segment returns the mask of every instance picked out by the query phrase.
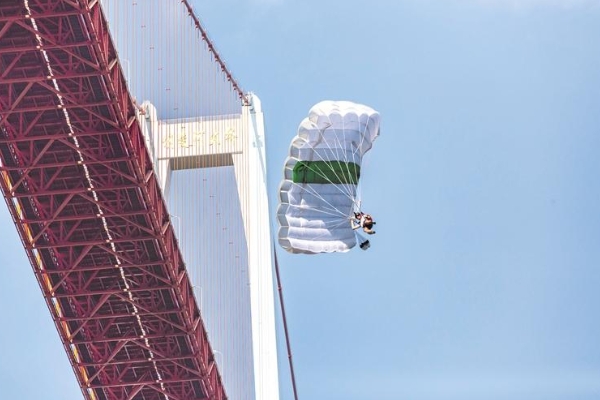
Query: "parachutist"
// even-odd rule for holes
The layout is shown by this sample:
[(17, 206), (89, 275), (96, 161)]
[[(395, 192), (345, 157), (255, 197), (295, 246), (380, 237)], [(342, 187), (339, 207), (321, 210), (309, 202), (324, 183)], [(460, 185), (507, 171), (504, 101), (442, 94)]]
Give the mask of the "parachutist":
[(351, 222), (352, 229), (356, 230), (362, 226), (364, 232), (368, 234), (373, 234), (377, 233), (373, 229), (373, 227), (376, 223), (370, 214), (366, 214), (360, 211), (358, 212), (354, 212), (354, 218)]
[[(354, 211), (361, 210), (360, 185), (363, 158), (380, 134), (380, 113), (366, 105), (347, 101), (324, 100), (314, 105), (298, 126), (297, 132), (290, 144), (288, 156), (285, 160), (283, 178), (279, 187), (279, 205), (277, 211), (277, 220), (279, 224), (278, 239), (281, 247), (292, 254), (312, 254), (346, 252), (365, 241), (364, 235), (374, 233), (371, 224), (366, 219), (361, 226), (360, 218), (355, 218)], [(352, 230), (356, 223), (365, 233), (360, 230)]]

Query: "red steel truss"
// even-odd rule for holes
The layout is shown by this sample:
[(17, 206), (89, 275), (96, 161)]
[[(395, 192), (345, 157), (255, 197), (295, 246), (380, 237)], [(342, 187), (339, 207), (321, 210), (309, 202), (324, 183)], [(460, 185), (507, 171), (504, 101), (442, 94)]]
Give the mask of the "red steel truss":
[(136, 116), (135, 106), (130, 95), (98, 0), (0, 0), (0, 184), (16, 226), (85, 398), (93, 400), (227, 399), (223, 386), (161, 192)]

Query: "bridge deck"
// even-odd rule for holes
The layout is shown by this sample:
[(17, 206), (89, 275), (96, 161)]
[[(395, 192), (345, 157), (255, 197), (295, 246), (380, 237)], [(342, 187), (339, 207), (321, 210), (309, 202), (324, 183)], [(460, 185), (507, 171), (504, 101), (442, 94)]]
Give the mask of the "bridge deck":
[(169, 217), (136, 117), (136, 108), (129, 93), (98, 0), (1, 0), (0, 10), (0, 185), (85, 398), (90, 399), (222, 399), (226, 397)]

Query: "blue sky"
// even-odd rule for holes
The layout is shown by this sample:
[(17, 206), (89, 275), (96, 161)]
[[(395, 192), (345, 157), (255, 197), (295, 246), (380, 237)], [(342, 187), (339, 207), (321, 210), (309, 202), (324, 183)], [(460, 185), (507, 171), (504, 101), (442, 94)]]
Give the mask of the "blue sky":
[[(382, 115), (381, 134), (362, 168), (363, 206), (377, 218), (377, 231), (369, 251), (317, 256), (290, 255), (278, 249), (299, 397), (303, 399), (455, 400), (487, 399), (494, 400), (588, 400), (600, 398), (600, 323), (598, 318), (600, 275), (600, 112), (600, 1), (484, 0), (222, 0), (213, 2), (192, 1), (214, 43), (242, 87), (260, 96), (266, 116), (269, 184), (272, 210), (276, 208), (276, 192), (290, 140), (311, 106), (324, 99), (358, 101), (377, 109)], [(0, 207), (0, 256), (4, 261), (0, 301), (5, 305), (0, 340), (0, 398), (49, 399), (82, 398), (41, 295), (5, 207)], [(282, 341), (280, 361), (282, 400), (293, 399)]]
[[(366, 162), (362, 177), (364, 206), (379, 221), (370, 251), (320, 256), (279, 254), (300, 398), (331, 399), (592, 399), (600, 398), (600, 324), (597, 317), (600, 256), (599, 172), (600, 84), (600, 2), (580, 1), (280, 1), (230, 1), (198, 5), (201, 17), (242, 87), (260, 95), (266, 114), (270, 181), (273, 204), (287, 148), (298, 124), (313, 104), (324, 99), (345, 99), (366, 103), (382, 113), (382, 131)], [(284, 400), (293, 398), (283, 385)]]

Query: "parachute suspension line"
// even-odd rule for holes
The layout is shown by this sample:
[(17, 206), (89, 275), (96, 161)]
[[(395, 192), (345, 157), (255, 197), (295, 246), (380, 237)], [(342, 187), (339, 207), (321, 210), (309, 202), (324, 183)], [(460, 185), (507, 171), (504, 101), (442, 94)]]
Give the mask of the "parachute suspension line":
[[(365, 139), (365, 133), (369, 124), (367, 122), (362, 131), (360, 137), (360, 143), (353, 148), (351, 159), (345, 154), (340, 154), (339, 149), (343, 148), (343, 142), (346, 140), (341, 140), (337, 129), (334, 129), (337, 148), (333, 148), (330, 143), (326, 143), (332, 154), (337, 155), (336, 160), (326, 160), (320, 153), (316, 153), (320, 159), (334, 171), (336, 178), (340, 178), (333, 166), (335, 162), (341, 171), (345, 165), (345, 179), (339, 179), (340, 182), (351, 182), (351, 177), (356, 172), (350, 171), (350, 162), (355, 163), (360, 157), (357, 156), (358, 150), (362, 145)], [(360, 211), (360, 179), (355, 185), (356, 191), (354, 194), (352, 189), (353, 183), (348, 183), (336, 184), (336, 187), (342, 187), (340, 189), (348, 198), (352, 200), (358, 211)], [(323, 173), (316, 173), (333, 185), (334, 182), (330, 177)], [(320, 130), (323, 135), (324, 130), (333, 125), (329, 116), (329, 126)], [(342, 128), (342, 139), (346, 138), (345, 128)], [(343, 211), (335, 209), (342, 215), (344, 215)], [(317, 195), (317, 191), (313, 190), (314, 194)]]
[[(328, 206), (317, 209), (312, 210), (323, 215), (339, 216), (338, 222), (334, 224), (329, 224), (328, 229), (344, 227), (343, 226), (349, 224), (349, 216), (330, 202), (326, 197), (321, 194), (317, 188), (310, 184), (304, 183), (293, 183), (294, 186), (301, 188), (301, 191), (308, 193), (320, 200)], [(323, 173), (319, 173), (320, 169), (316, 171), (316, 173), (325, 179), (330, 183), (334, 183)], [(356, 203), (355, 199), (349, 193), (339, 189), (341, 193), (345, 194), (349, 198), (355, 203)], [(315, 239), (325, 238), (327, 234), (315, 236)], [(291, 206), (289, 207), (298, 208), (303, 208), (297, 205)], [(327, 162), (322, 157), (321, 158), (322, 161)], [(334, 186), (339, 188), (339, 184)]]
[[(346, 213), (341, 211), (328, 201), (327, 201), (325, 197), (320, 194), (318, 190), (311, 185), (306, 183), (301, 184), (299, 183), (294, 183), (294, 185), (299, 187), (303, 190), (309, 193), (330, 206), (332, 208), (326, 211), (334, 211), (332, 212), (327, 212), (324, 210), (319, 210), (322, 214), (333, 215), (338, 214), (342, 216), (347, 217)], [(312, 171), (318, 176), (322, 178), (332, 184), (334, 183), (329, 176), (319, 169)], [(339, 184), (334, 186), (342, 193), (348, 197), (353, 200), (350, 189), (346, 190), (342, 190)], [(324, 162), (328, 166), (332, 165), (330, 161), (325, 159), (324, 157), (317, 152), (320, 161)], [(329, 150), (334, 151), (329, 145)]]
[[(319, 191), (309, 184), (304, 184), (294, 183), (294, 185), (301, 186), (304, 190), (327, 203), (331, 205), (334, 211), (342, 215), (346, 214), (332, 205), (327, 201), (325, 199), (319, 192)], [(344, 195), (349, 198), (353, 200), (353, 196), (348, 192), (343, 190), (339, 186), (341, 185), (337, 184), (334, 186)], [(325, 178), (328, 182), (333, 184), (333, 181), (322, 174), (317, 174), (321, 177)]]
[[(343, 155), (344, 161), (338, 160), (343, 157), (337, 157), (338, 159), (334, 160), (329, 160), (325, 159), (322, 155), (317, 152), (315, 152), (322, 161), (335, 172), (335, 176), (340, 182), (344, 182), (344, 179), (339, 179), (340, 175), (337, 173), (333, 167), (334, 163), (338, 165), (341, 171), (343, 166), (345, 163), (347, 172), (346, 177), (348, 178), (352, 176), (349, 165), (347, 156)], [(344, 183), (340, 184), (338, 183), (335, 187), (340, 187), (340, 191), (345, 194), (348, 198), (353, 199), (351, 183), (345, 184)], [(333, 180), (323, 172), (318, 175), (327, 180), (329, 183), (334, 184)], [(331, 154), (337, 154), (339, 156), (339, 152), (331, 146), (331, 144), (327, 143), (327, 147), (331, 152)], [(342, 143), (339, 139), (336, 132), (336, 141), (342, 148)], [(320, 131), (323, 136), (324, 129)]]
[[(358, 156), (360, 147), (362, 148), (366, 135), (368, 129), (369, 123), (372, 119), (372, 115), (368, 115), (368, 121), (360, 132), (360, 141), (357, 145), (353, 146), (352, 157), (352, 162), (358, 159), (361, 159), (360, 167), (362, 168), (365, 164), (365, 158), (368, 162), (368, 155), (366, 154), (361, 157)], [(356, 193), (352, 198), (354, 205), (354, 212), (361, 212), (361, 201), (362, 195), (361, 184), (362, 180), (359, 179), (356, 185)], [(345, 139), (345, 128), (344, 126), (343, 134)], [(339, 148), (343, 147), (341, 142), (337, 142), (340, 144)], [(350, 177), (350, 167), (347, 168)], [(347, 158), (346, 161), (347, 161), (346, 165), (349, 165)], [(329, 117), (330, 123), (331, 125), (331, 117)], [(362, 235), (356, 235), (362, 238)], [(336, 140), (338, 137), (336, 134)]]
[(287, 352), (288, 359), (289, 363), (292, 386), (294, 395), (294, 400), (298, 400), (298, 395), (293, 364), (291, 346), (289, 333), (285, 311), (281, 281), (278, 262), (276, 248), (274, 243), (273, 249), (274, 257), (274, 261), (277, 283), (279, 298), (285, 337)]
[[(346, 177), (348, 180), (348, 182), (352, 182), (351, 178), (356, 172), (350, 171), (350, 162), (356, 164), (357, 158), (354, 158), (357, 153), (357, 148), (353, 149), (352, 156), (351, 160), (346, 153), (340, 154), (339, 150), (344, 147), (343, 144), (345, 141), (346, 136), (345, 127), (343, 127), (341, 134), (344, 140), (340, 140), (337, 129), (334, 129), (336, 142), (337, 146), (335, 153), (337, 154), (336, 160), (331, 161), (337, 163), (341, 170), (344, 165), (346, 166)], [(352, 184), (348, 183), (345, 187), (348, 195), (354, 201), (352, 190)], [(330, 125), (332, 125), (331, 118), (329, 115)], [(329, 144), (330, 148), (334, 154), (334, 151)], [(343, 161), (339, 160), (343, 158)], [(358, 183), (354, 185), (355, 187)]]
[[(349, 223), (348, 218), (341, 219), (340, 217), (339, 223), (338, 221), (336, 224), (332, 224), (328, 226), (329, 229), (340, 228), (341, 228), (348, 225)], [(329, 237), (329, 234), (325, 233), (326, 234), (319, 235), (315, 235), (314, 238), (316, 240), (325, 239)]]
[(335, 207), (335, 206), (325, 199), (325, 197), (319, 193), (317, 189), (315, 189), (312, 185), (308, 184), (302, 184), (294, 183), (294, 185), (302, 188), (303, 190), (319, 199), (328, 204), (332, 208), (326, 210), (324, 209), (317, 210), (323, 214), (334, 215), (336, 214), (345, 215), (342, 211)]
[[(330, 183), (335, 185), (341, 193), (352, 199), (351, 191), (346, 185), (340, 184), (335, 184), (334, 182), (329, 176), (319, 169), (313, 172), (318, 176), (322, 178)], [(320, 161), (324, 163), (329, 167), (333, 167), (333, 162), (322, 157), (322, 155), (318, 155)], [(335, 176), (339, 179), (339, 174), (338, 176), (336, 172)], [(341, 161), (333, 161), (339, 163)], [(333, 170), (333, 168), (330, 169)]]
[[(362, 159), (363, 155), (359, 155), (359, 149), (362, 148), (363, 144), (365, 140), (368, 122), (364, 127), (360, 133), (360, 141), (357, 145), (353, 146), (352, 157), (352, 162), (355, 162), (357, 160), (361, 160), (360, 165), (362, 171), (363, 164)], [(359, 179), (356, 186), (356, 192), (353, 199), (354, 204), (357, 205), (357, 210), (360, 211), (360, 202), (361, 194), (360, 196), (361, 190), (360, 191), (362, 179)], [(343, 134), (345, 138), (345, 126)], [(371, 119), (370, 115), (368, 119)], [(341, 142), (340, 145), (341, 148)]]
[[(317, 175), (336, 187), (340, 192), (354, 202), (355, 200), (352, 191), (352, 184), (343, 184), (335, 183), (332, 178), (319, 169), (313, 170), (313, 172)], [(296, 184), (294, 185), (302, 186), (303, 189), (331, 206), (335, 213), (344, 216), (344, 218), (348, 217), (345, 212), (337, 208), (327, 201), (323, 196), (319, 194), (319, 191), (314, 188), (309, 184)], [(341, 167), (343, 162), (339, 160), (333, 160), (333, 161), (325, 159), (322, 155), (317, 152), (315, 152), (320, 160), (334, 172), (336, 171), (332, 166), (336, 163)], [(328, 150), (330, 150), (332, 154), (336, 151), (328, 144)], [(349, 177), (351, 174), (349, 167), (347, 168)], [(340, 176), (335, 172), (335, 178), (340, 178)], [(339, 179), (340, 183), (344, 181), (343, 179)], [(308, 188), (311, 190), (306, 190)], [(330, 213), (325, 213), (331, 215)]]

